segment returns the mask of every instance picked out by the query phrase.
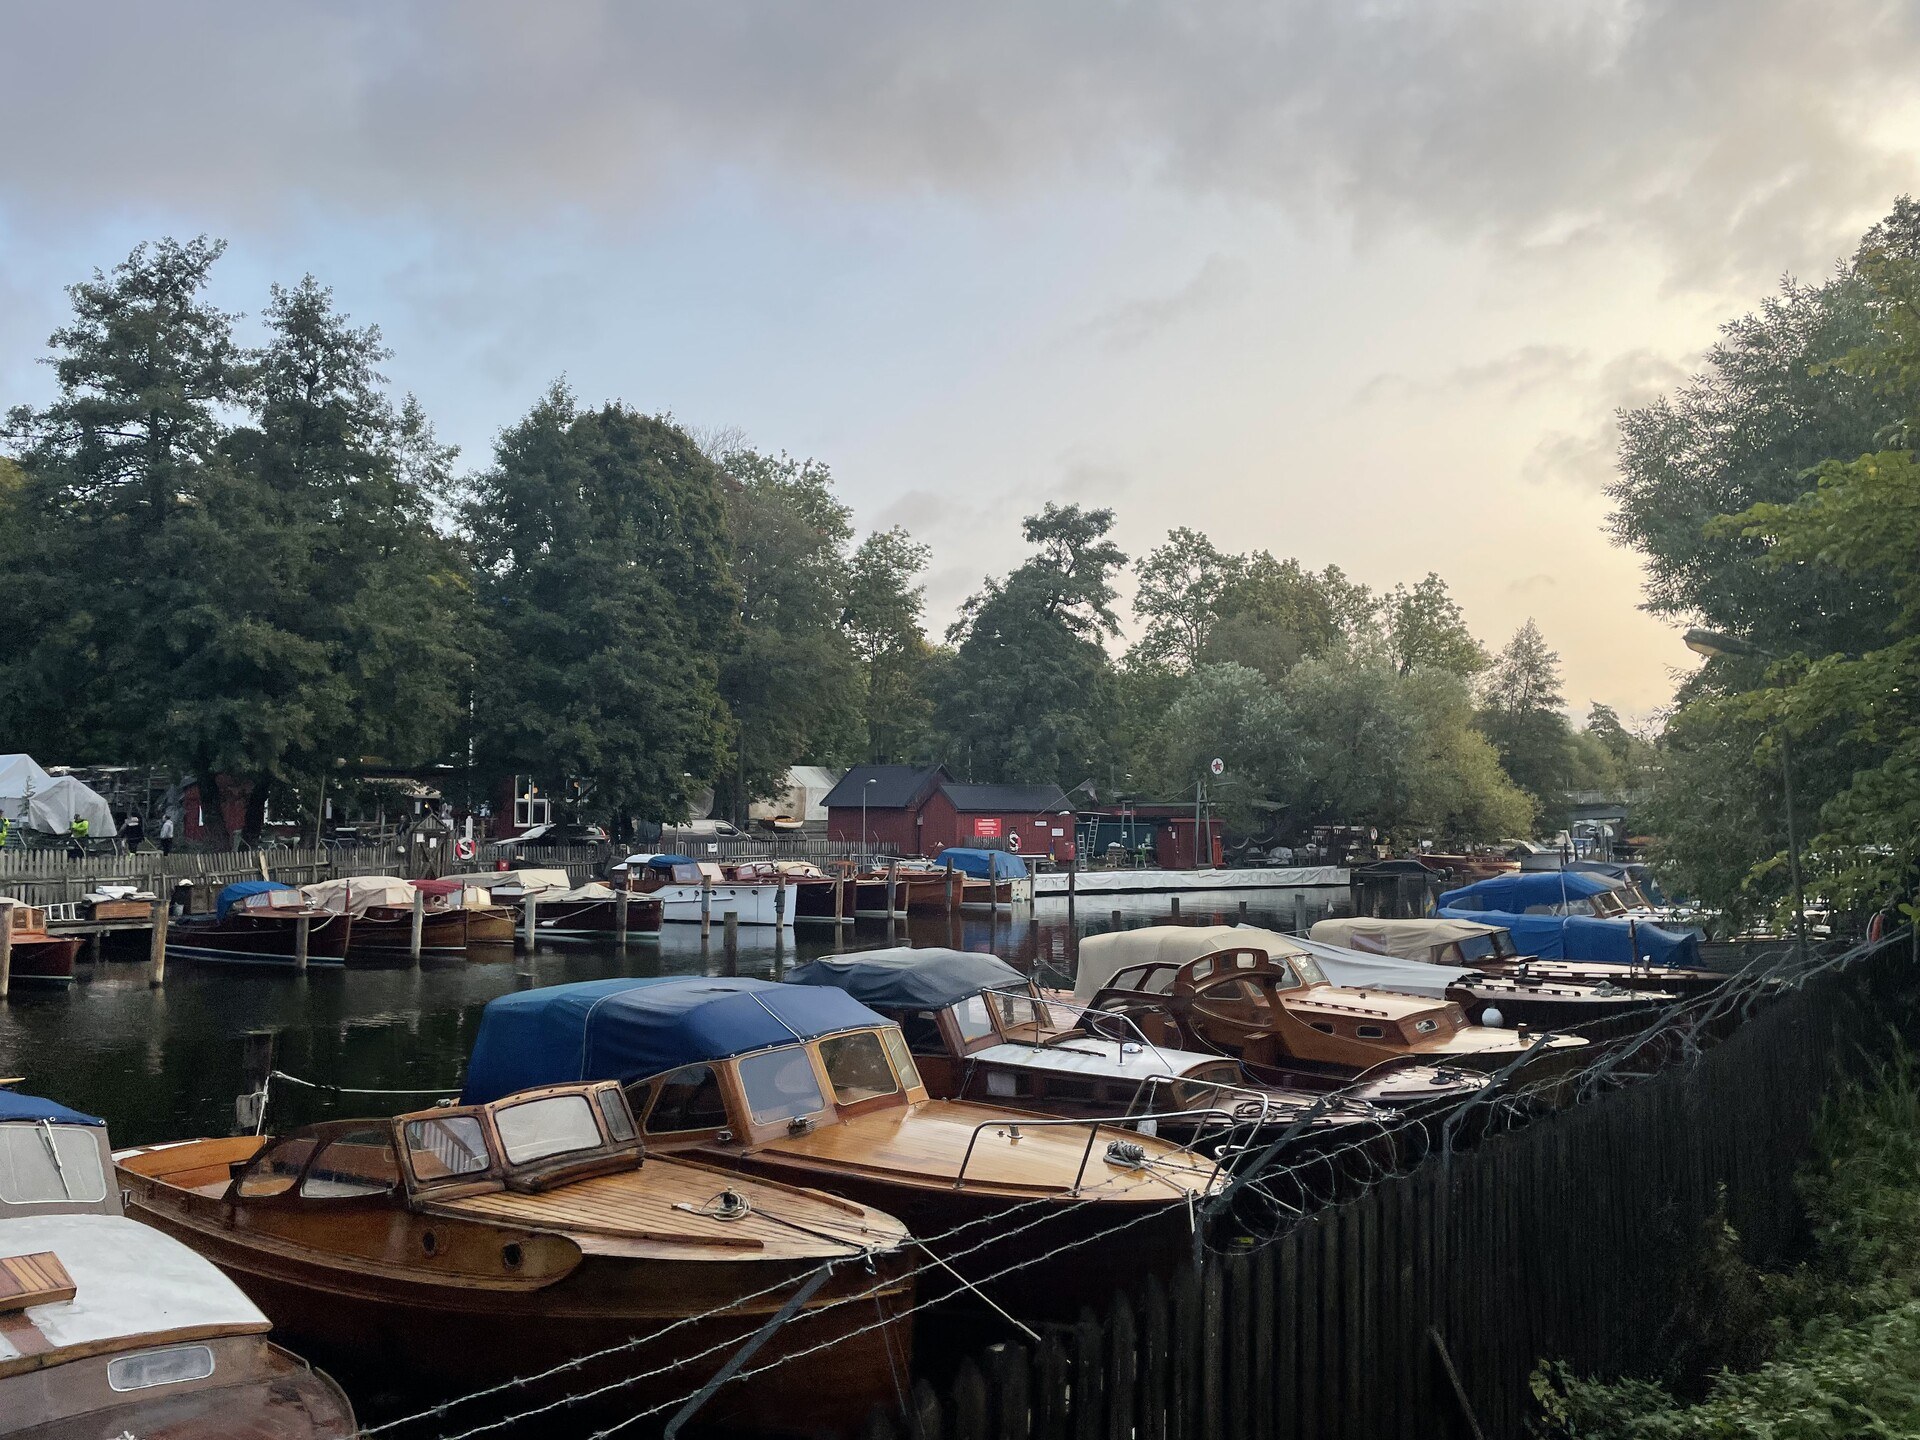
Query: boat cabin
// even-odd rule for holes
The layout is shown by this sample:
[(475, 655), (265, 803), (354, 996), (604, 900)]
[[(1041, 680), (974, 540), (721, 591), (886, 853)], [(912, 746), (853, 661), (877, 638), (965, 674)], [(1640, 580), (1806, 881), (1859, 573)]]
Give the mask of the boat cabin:
[(1551, 959), (1521, 953), (1509, 927), (1464, 919), (1438, 917), (1418, 919), (1329, 919), (1315, 923), (1308, 935), (1313, 942), (1445, 967), (1465, 967), (1532, 986), (1584, 985), (1607, 988), (1614, 993), (1636, 993), (1647, 999), (1671, 998), (1720, 983), (1725, 977), (1722, 973), (1671, 966)]

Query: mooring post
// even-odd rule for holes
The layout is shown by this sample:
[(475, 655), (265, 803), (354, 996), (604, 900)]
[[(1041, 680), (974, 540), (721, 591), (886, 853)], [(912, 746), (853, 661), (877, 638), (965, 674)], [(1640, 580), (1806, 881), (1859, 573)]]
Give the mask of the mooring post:
[(425, 892), (416, 887), (414, 891), (410, 927), (409, 953), (411, 962), (418, 964), (421, 960), (423, 945), (425, 910)]
[(1248, 903), (1246, 899), (1241, 899), (1238, 903), (1237, 923), (1243, 925), (1247, 922)]
[(311, 917), (303, 913), (295, 919), (294, 967), (299, 973), (308, 970)]
[(711, 879), (703, 870), (701, 882), (701, 934), (703, 941), (710, 939), (711, 923), (711, 906), (712, 888)]
[(533, 894), (529, 893), (522, 900), (523, 942), (526, 950), (530, 953), (534, 950), (537, 921), (537, 900)]
[(630, 877), (623, 873), (620, 885), (615, 896), (615, 930), (617, 947), (621, 952), (625, 951), (628, 942), (629, 912), (631, 897)]
[(846, 897), (848, 888), (858, 884), (849, 874), (844, 873), (835, 877), (834, 886), (834, 907), (833, 918), (836, 929), (852, 922), (847, 912)]
[(1171, 899), (1171, 918), (1174, 923), (1178, 923), (1180, 916), (1180, 899), (1178, 895), (1174, 895)]
[(900, 901), (898, 889), (898, 860), (889, 860), (887, 875), (887, 901), (886, 910), (887, 918), (891, 921), (905, 916), (906, 908)]
[(785, 928), (787, 921), (787, 894), (788, 888), (784, 878), (776, 874), (776, 881), (774, 903), (775, 913), (776, 941), (778, 941), (779, 933)]
[(150, 939), (150, 966), (149, 983), (152, 988), (163, 984), (165, 977), (166, 953), (166, 941), (169, 911), (165, 900), (157, 895), (152, 905)]
[(1123, 916), (1121, 910), (1116, 909), (1111, 912), (1111, 923), (1110, 927), (1112, 931), (1117, 932), (1123, 928)]
[[(1294, 933), (1299, 934), (1304, 933), (1307, 927), (1306, 916), (1306, 900), (1303, 892), (1296, 891), (1294, 897)], [(1245, 905), (1242, 901), (1242, 909), (1244, 913)]]
[(729, 976), (738, 975), (738, 937), (739, 917), (737, 911), (730, 910), (723, 913), (724, 948), (726, 969), (725, 973)]
[(946, 874), (945, 881), (945, 891), (946, 907), (949, 914), (953, 913), (957, 907), (955, 895), (955, 872), (952, 861), (949, 857), (945, 863)]
[(0, 999), (6, 999), (10, 989), (13, 929), (15, 904), (0, 906)]

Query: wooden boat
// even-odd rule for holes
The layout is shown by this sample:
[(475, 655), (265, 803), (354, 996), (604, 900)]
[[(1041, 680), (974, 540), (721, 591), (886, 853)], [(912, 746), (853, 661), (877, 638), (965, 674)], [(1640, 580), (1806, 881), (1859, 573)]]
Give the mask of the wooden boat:
[[(348, 1376), (432, 1404), (591, 1356), (600, 1358), (508, 1392), (509, 1413), (611, 1384), (599, 1403), (568, 1408), (567, 1429), (598, 1419), (626, 1419), (697, 1390), (784, 1305), (804, 1294), (798, 1312), (753, 1355), (754, 1369), (838, 1338), (806, 1361), (723, 1387), (700, 1412), (701, 1424), (820, 1435), (851, 1431), (876, 1403), (896, 1403), (891, 1375), (906, 1370), (914, 1289), (904, 1227), (888, 1215), (827, 1196), (645, 1152), (618, 1085), (544, 1086), (494, 1103), (316, 1125), (276, 1138), (209, 1139), (124, 1151), (117, 1157), (133, 1214), (196, 1249), (232, 1276), (289, 1337)], [(826, 1263), (848, 1259), (811, 1292), (803, 1289)]]
[(660, 899), (595, 883), (538, 898), (535, 914), (535, 933), (542, 938), (563, 941), (612, 940), (618, 933), (618, 906), (623, 903), (627, 906), (627, 933), (630, 937), (657, 936), (662, 928), (663, 905)]
[(900, 1025), (926, 1087), (933, 1097), (1012, 1105), (1052, 1114), (1123, 1119), (1128, 1114), (1171, 1110), (1192, 1116), (1156, 1122), (1156, 1132), (1205, 1144), (1223, 1114), (1232, 1118), (1235, 1135), (1261, 1148), (1312, 1115), (1296, 1141), (1302, 1149), (1354, 1142), (1355, 1128), (1392, 1126), (1400, 1110), (1456, 1103), (1487, 1087), (1485, 1075), (1408, 1060), (1375, 1069), (1352, 1083), (1308, 1071), (1256, 1078), (1237, 1059), (1149, 1043), (1129, 1022), (1044, 997), (1031, 980), (994, 956), (947, 949), (899, 947), (821, 958), (788, 974), (789, 984), (835, 986)]
[(1547, 960), (1519, 953), (1509, 930), (1502, 926), (1458, 919), (1436, 918), (1391, 920), (1346, 918), (1317, 921), (1308, 933), (1314, 941), (1436, 965), (1466, 968), (1522, 986), (1606, 986), (1621, 992), (1670, 998), (1701, 993), (1724, 982), (1729, 977), (1717, 971), (1605, 961)]
[(735, 875), (684, 855), (635, 854), (614, 869), (613, 883), (660, 902), (663, 923), (700, 923), (704, 915), (716, 926), (727, 912), (734, 913), (740, 926), (791, 926), (795, 920), (796, 886), (778, 873), (768, 861), (764, 872), (747, 865), (735, 867)]
[(1702, 962), (1700, 929), (1694, 924), (1672, 924), (1670, 915), (1635, 909), (1627, 902), (1639, 899), (1620, 878), (1587, 870), (1521, 871), (1492, 877), (1444, 892), (1438, 898), (1438, 918), (1472, 921), (1509, 930), (1516, 949), (1542, 958), (1693, 970), (1710, 968)]
[(411, 954), (414, 897), (417, 889), (424, 894), (421, 954), (446, 958), (463, 958), (472, 944), (512, 945), (514, 937), (514, 916), (507, 908), (489, 904), (486, 891), (428, 881), (417, 884), (395, 876), (356, 876), (303, 886), (301, 893), (311, 905), (352, 919), (346, 959), (351, 961), (405, 959)]
[[(1074, 997), (1095, 1008), (1128, 1014), (1155, 1043), (1184, 1043), (1237, 1055), (1256, 1068), (1286, 1066), (1351, 1077), (1381, 1062), (1412, 1056), (1441, 1063), (1494, 1070), (1518, 1058), (1543, 1040), (1523, 1024), (1512, 1030), (1470, 1025), (1460, 1004), (1400, 993), (1334, 987), (1315, 959), (1286, 936), (1247, 927), (1158, 926), (1088, 937), (1081, 942)], [(1580, 1037), (1547, 1035), (1542, 1048), (1569, 1049), (1586, 1045)]]
[(222, 888), (213, 915), (173, 920), (167, 930), (166, 949), (168, 957), (200, 961), (291, 967), (295, 963), (299, 921), (307, 920), (307, 955), (309, 966), (343, 966), (350, 938), (351, 917), (313, 906), (291, 887), (272, 881), (243, 881)]
[(81, 943), (80, 937), (52, 935), (47, 931), (47, 910), (7, 897), (0, 897), (0, 906), (11, 910), (12, 920), (11, 978), (16, 981), (66, 985), (73, 980), (75, 963)]
[[(1188, 1252), (1193, 1243), (1188, 1202), (1205, 1199), (1225, 1182), (1217, 1162), (1169, 1141), (1118, 1127), (930, 1098), (899, 1028), (838, 990), (732, 978), (664, 977), (586, 982), (504, 995), (485, 1007), (469, 1068), (466, 1099), (479, 1102), (562, 1077), (616, 1078), (625, 1086), (652, 1150), (689, 1155), (734, 1172), (820, 1188), (901, 1217), (924, 1247), (972, 1284), (1003, 1274), (986, 1288), (997, 1300), (1016, 1293), (1031, 1305), (1058, 1315), (1103, 1288), (1102, 1260), (1142, 1266)], [(1071, 1243), (1086, 1251), (1058, 1266), (1036, 1263)]]
[(347, 1398), (330, 1378), (267, 1340), (267, 1317), (219, 1270), (176, 1240), (123, 1216), (105, 1125), (98, 1119), (31, 1096), (0, 1090), (0, 1434), (30, 1435), (36, 1440), (91, 1440), (128, 1435), (176, 1440), (345, 1440), (359, 1433)]

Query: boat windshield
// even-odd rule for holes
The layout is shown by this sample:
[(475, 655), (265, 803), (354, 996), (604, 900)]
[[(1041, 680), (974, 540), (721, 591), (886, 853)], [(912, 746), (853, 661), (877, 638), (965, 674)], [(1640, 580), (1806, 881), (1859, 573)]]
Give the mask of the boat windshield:
[(697, 863), (682, 863), (669, 866), (654, 866), (654, 874), (659, 878), (673, 883), (699, 885), (702, 880), (702, 873)]
[(983, 995), (974, 995), (954, 1005), (951, 1010), (964, 1040), (970, 1042), (994, 1035), (995, 1031), (986, 999)]
[(1601, 892), (1591, 897), (1591, 905), (1594, 914), (1605, 917), (1612, 917), (1627, 914), (1628, 907), (1616, 892)]
[(825, 1110), (826, 1102), (820, 1090), (806, 1046), (794, 1045), (746, 1056), (738, 1062), (738, 1072), (753, 1121), (767, 1123), (791, 1119)]
[(1290, 957), (1291, 967), (1304, 985), (1309, 987), (1328, 984), (1327, 977), (1318, 964), (1312, 957), (1303, 954)]
[(820, 1043), (820, 1053), (838, 1103), (845, 1105), (880, 1098), (899, 1093), (900, 1088), (878, 1032), (867, 1030), (827, 1038)]
[(0, 1206), (99, 1202), (106, 1196), (105, 1179), (98, 1140), (90, 1127), (41, 1121), (0, 1124)]
[(508, 1162), (520, 1166), (553, 1156), (600, 1148), (604, 1140), (587, 1095), (578, 1093), (549, 1096), (495, 1108), (494, 1119)]
[(416, 1180), (425, 1183), (465, 1177), (486, 1172), (491, 1167), (492, 1159), (480, 1119), (471, 1113), (408, 1121), (403, 1130), (408, 1160)]
[(1497, 957), (1501, 953), (1494, 941), (1506, 932), (1494, 932), (1489, 935), (1466, 935), (1448, 943), (1442, 950), (1455, 952), (1451, 960), (1444, 952), (1439, 957), (1442, 963), (1456, 963), (1469, 966), (1476, 960), (1491, 956)]
[(1024, 1025), (1030, 1025), (1043, 1028), (1048, 1024), (1049, 1018), (1046, 1008), (1030, 996), (993, 991), (993, 1002), (998, 1010), (1003, 1028), (1012, 1028)]

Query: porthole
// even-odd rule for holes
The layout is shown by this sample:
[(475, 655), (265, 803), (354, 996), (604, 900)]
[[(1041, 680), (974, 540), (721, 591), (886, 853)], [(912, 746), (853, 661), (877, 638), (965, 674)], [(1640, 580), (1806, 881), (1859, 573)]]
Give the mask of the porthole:
[(502, 1247), (501, 1256), (504, 1266), (510, 1270), (518, 1270), (523, 1263), (524, 1257), (522, 1246), (516, 1242), (509, 1242)]
[(421, 1233), (421, 1243), (423, 1251), (429, 1257), (436, 1255), (439, 1247), (437, 1233), (432, 1230), (427, 1230)]

